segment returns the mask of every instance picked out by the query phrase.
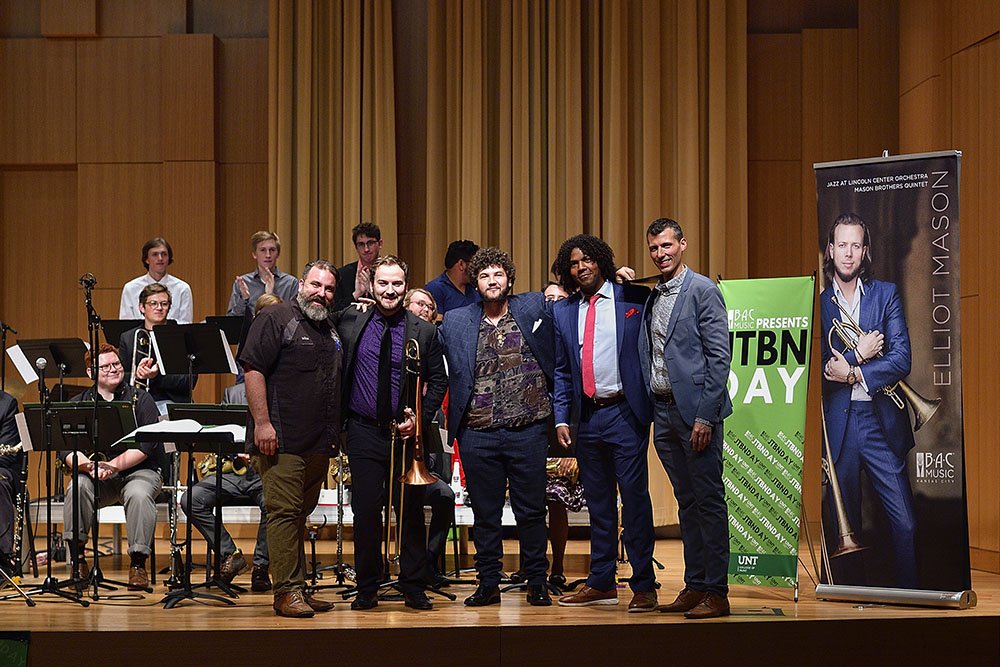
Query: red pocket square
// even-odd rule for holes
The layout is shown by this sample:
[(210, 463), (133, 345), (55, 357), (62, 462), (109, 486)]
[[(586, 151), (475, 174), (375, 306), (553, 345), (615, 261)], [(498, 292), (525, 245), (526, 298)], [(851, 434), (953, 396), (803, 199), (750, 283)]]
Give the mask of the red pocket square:
[(635, 315), (639, 312), (636, 308), (631, 308), (626, 312), (625, 317), (625, 318), (629, 318)]

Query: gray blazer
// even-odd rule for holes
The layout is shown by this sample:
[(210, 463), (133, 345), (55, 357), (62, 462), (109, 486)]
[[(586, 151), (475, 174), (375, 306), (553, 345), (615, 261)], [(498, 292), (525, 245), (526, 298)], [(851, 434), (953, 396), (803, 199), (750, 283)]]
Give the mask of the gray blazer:
[[(726, 307), (720, 290), (710, 279), (688, 268), (670, 318), (664, 349), (654, 352), (666, 355), (666, 365), (679, 411), (686, 424), (692, 427), (697, 417), (717, 425), (732, 413), (732, 405), (726, 386), (730, 369), (731, 353)], [(651, 394), (652, 349), (650, 323), (653, 305), (661, 293), (654, 289), (647, 301), (644, 311), (643, 328), (639, 337), (640, 355), (644, 385)]]

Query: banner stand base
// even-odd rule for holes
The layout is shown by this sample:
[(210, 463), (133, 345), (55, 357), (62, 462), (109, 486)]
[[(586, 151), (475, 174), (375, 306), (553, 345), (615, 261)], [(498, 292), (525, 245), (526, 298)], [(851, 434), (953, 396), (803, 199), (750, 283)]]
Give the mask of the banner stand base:
[(816, 598), (831, 601), (877, 603), (963, 609), (975, 608), (977, 604), (977, 596), (974, 590), (955, 591), (938, 591), (827, 584), (819, 584), (816, 588)]

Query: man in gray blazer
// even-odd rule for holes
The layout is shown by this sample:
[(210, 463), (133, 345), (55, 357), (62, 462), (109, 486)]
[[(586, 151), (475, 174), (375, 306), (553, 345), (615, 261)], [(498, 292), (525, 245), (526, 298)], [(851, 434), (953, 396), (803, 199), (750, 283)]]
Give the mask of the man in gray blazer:
[(722, 477), (723, 420), (733, 412), (726, 386), (731, 357), (726, 308), (720, 291), (710, 279), (691, 270), (682, 261), (687, 242), (677, 221), (662, 217), (652, 222), (646, 232), (650, 257), (662, 275), (644, 309), (643, 329), (639, 338), (644, 381), (654, 400), (654, 446), (673, 486), (678, 503), (685, 564), (685, 586), (673, 603), (659, 607), (661, 612), (683, 612), (687, 618), (711, 618), (729, 614), (727, 569), (729, 558), (728, 514)]

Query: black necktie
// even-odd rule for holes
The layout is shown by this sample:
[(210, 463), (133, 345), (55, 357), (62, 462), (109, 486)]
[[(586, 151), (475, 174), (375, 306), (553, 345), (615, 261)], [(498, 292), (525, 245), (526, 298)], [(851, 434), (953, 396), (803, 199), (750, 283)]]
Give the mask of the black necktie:
[(377, 418), (380, 423), (387, 424), (393, 417), (393, 412), (391, 400), (392, 388), (392, 340), (390, 324), (387, 320), (383, 320), (384, 327), (381, 339), (380, 348), (378, 377)]

